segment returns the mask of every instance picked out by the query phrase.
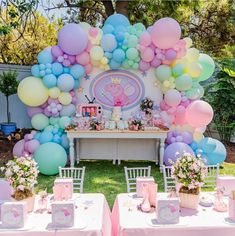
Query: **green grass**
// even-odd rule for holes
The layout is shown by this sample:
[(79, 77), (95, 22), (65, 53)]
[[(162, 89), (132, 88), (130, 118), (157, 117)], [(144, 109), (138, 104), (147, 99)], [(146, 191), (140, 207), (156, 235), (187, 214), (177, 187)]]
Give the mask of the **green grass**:
[[(151, 173), (155, 180), (158, 184), (158, 190), (159, 192), (163, 191), (163, 178), (158, 166), (156, 166), (154, 162), (140, 161), (136, 162), (132, 161), (122, 161), (120, 165), (113, 165), (111, 161), (81, 161), (78, 166), (85, 166), (86, 168), (84, 187), (84, 192), (102, 193), (105, 195), (110, 207), (112, 207), (116, 196), (119, 192), (120, 193), (126, 192), (126, 185), (124, 173), (124, 166), (131, 167), (147, 166), (151, 165), (152, 169)], [(48, 192), (52, 192), (53, 183), (56, 176), (49, 176), (39, 175), (36, 191), (47, 189)], [(221, 174), (226, 174), (235, 175), (235, 164), (224, 163), (220, 171)]]

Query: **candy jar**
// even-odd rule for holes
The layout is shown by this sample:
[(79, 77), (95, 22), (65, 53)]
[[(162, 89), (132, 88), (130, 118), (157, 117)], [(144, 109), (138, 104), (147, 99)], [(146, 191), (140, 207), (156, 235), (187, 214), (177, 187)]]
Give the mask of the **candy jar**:
[(41, 213), (46, 210), (47, 210), (47, 195), (48, 195), (46, 191), (42, 191), (40, 192), (39, 193), (39, 197), (40, 197), (38, 201), (39, 208), (39, 212)]
[(221, 212), (227, 211), (227, 205), (224, 200), (224, 189), (222, 188), (217, 188), (216, 191), (215, 195), (214, 193), (215, 198), (214, 203), (214, 210)]

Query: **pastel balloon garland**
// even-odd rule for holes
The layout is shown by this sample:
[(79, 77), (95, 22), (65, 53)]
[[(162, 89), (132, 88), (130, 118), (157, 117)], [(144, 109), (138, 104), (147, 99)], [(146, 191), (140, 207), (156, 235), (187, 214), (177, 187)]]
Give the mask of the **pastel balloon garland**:
[[(33, 155), (39, 166), (40, 172), (47, 175), (56, 174), (59, 166), (66, 166), (69, 143), (64, 129), (70, 122), (76, 111), (77, 98), (74, 91), (79, 88), (81, 80), (92, 71), (95, 66), (104, 70), (115, 69), (132, 69), (144, 72), (151, 68), (155, 69), (156, 82), (161, 86), (164, 96), (160, 106), (161, 117), (167, 117), (167, 122), (170, 128), (166, 142), (165, 163), (167, 164), (169, 158), (173, 159), (177, 158), (176, 153), (187, 151), (200, 155), (207, 159), (209, 163), (221, 162), (225, 159), (226, 151), (218, 140), (214, 140), (215, 145), (209, 151), (199, 143), (204, 142), (203, 133), (213, 117), (213, 111), (210, 105), (200, 99), (204, 92), (200, 82), (210, 78), (213, 73), (215, 66), (213, 59), (207, 55), (192, 47), (192, 40), (188, 38), (181, 39), (181, 29), (177, 21), (171, 18), (162, 18), (146, 29), (142, 23), (131, 25), (126, 17), (120, 14), (114, 14), (106, 20), (102, 29), (93, 27), (84, 22), (77, 24), (66, 24), (58, 33), (58, 45), (46, 48), (37, 55), (38, 63), (31, 68), (32, 76), (26, 78), (21, 81), (18, 88), (18, 95), (22, 102), (27, 105), (27, 112), (31, 119), (32, 127), (38, 131), (33, 131), (14, 146), (13, 154), (18, 156), (26, 154)], [(214, 151), (220, 156), (215, 160), (211, 160)]]

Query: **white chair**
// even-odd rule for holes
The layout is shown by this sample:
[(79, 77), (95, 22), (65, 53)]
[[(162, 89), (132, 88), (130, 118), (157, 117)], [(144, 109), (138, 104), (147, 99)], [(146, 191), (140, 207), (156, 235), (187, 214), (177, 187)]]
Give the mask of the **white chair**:
[(201, 187), (204, 188), (212, 188), (210, 187), (214, 188), (216, 187), (216, 183), (218, 175), (219, 175), (220, 165), (218, 164), (216, 165), (209, 165), (205, 166), (207, 167), (207, 172), (206, 177), (204, 183), (205, 184)]
[(127, 193), (136, 191), (136, 178), (139, 177), (150, 177), (151, 173), (151, 166), (147, 166), (149, 167), (140, 167), (130, 168), (124, 167), (126, 181), (127, 187)]
[(172, 176), (171, 172), (172, 168), (171, 166), (167, 166), (163, 165), (162, 169), (163, 173), (164, 187), (164, 191), (167, 192), (171, 189), (173, 188), (175, 189), (176, 187), (175, 180)]
[(77, 190), (81, 193), (83, 193), (83, 188), (85, 172), (85, 167), (79, 168), (71, 167), (65, 168), (59, 167), (59, 174), (60, 178), (72, 178), (73, 180), (73, 187), (76, 192)]

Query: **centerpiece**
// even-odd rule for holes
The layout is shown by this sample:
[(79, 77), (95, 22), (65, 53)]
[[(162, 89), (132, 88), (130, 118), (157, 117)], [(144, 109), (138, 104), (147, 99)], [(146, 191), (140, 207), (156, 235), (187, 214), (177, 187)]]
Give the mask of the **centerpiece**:
[(184, 153), (183, 157), (178, 158), (176, 162), (172, 162), (172, 177), (175, 179), (176, 183), (180, 184), (179, 194), (180, 202), (180, 206), (186, 208), (197, 209), (199, 201), (200, 188), (204, 183), (205, 178), (207, 173), (207, 169), (202, 159), (194, 156), (188, 153)]
[(33, 160), (31, 156), (23, 156), (21, 157), (14, 157), (13, 160), (9, 160), (6, 164), (6, 167), (2, 167), (1, 170), (5, 172), (5, 176), (7, 180), (13, 188), (14, 191), (12, 197), (16, 200), (20, 201), (23, 200), (27, 202), (27, 206), (28, 212), (32, 211), (34, 207), (34, 198), (33, 190), (36, 183), (37, 185), (37, 179), (39, 171), (38, 171), (37, 167), (37, 163)]

